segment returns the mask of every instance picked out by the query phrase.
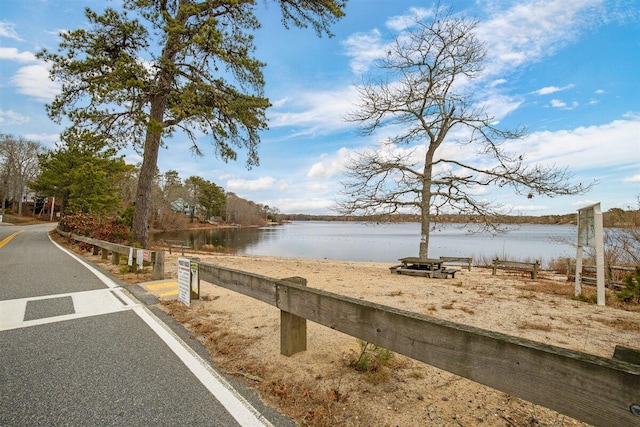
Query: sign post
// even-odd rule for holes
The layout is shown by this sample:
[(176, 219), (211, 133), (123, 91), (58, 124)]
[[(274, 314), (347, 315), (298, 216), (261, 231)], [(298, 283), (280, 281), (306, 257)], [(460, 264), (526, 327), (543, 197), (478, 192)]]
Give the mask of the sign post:
[(598, 203), (578, 210), (578, 225), (577, 246), (575, 280), (575, 295), (578, 296), (581, 292), (583, 247), (590, 247), (595, 249), (596, 262), (597, 305), (605, 305), (604, 253), (603, 232), (603, 224), (602, 213), (600, 203)]

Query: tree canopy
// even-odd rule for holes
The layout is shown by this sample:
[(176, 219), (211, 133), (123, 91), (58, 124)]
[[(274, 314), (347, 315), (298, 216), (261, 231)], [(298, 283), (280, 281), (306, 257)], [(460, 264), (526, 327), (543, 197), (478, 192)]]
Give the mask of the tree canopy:
[[(199, 132), (209, 135), (218, 157), (225, 161), (237, 159), (237, 150), (246, 150), (246, 167), (258, 165), (259, 132), (267, 128), (265, 111), (270, 105), (263, 93), (264, 82), (262, 68), (265, 64), (254, 58), (253, 32), (260, 25), (255, 14), (256, 2), (252, 0), (225, 0), (216, 2), (201, 0), (124, 0), (122, 11), (108, 8), (102, 14), (86, 9), (89, 28), (62, 33), (58, 53), (43, 50), (37, 55), (51, 64), (51, 77), (62, 83), (62, 91), (48, 107), (48, 114), (57, 121), (66, 116), (74, 127), (91, 130), (100, 135), (114, 148), (130, 144), (142, 151), (143, 161), (140, 168), (132, 230), (134, 240), (146, 247), (152, 185), (155, 178), (159, 148), (168, 142), (168, 137), (179, 131), (190, 137), (194, 154), (203, 154), (198, 142)], [(281, 8), (283, 24), (304, 27), (309, 25), (319, 34), (330, 34), (329, 26), (343, 15), (346, 0), (271, 0)]]
[(37, 178), (30, 186), (33, 190), (42, 195), (54, 196), (60, 200), (62, 213), (91, 213), (97, 216), (115, 213), (122, 205), (119, 188), (114, 185), (133, 167), (126, 164), (122, 156), (118, 157), (116, 148), (106, 147), (106, 142), (100, 137), (86, 131), (79, 132), (70, 130), (63, 135), (63, 142), (55, 150), (39, 155), (40, 168), (41, 172)]
[[(499, 205), (488, 199), (481, 189), (493, 186), (510, 188), (514, 193), (530, 198), (536, 195), (552, 196), (574, 194), (587, 190), (589, 186), (571, 184), (567, 169), (527, 163), (524, 154), (512, 153), (505, 149), (505, 142), (521, 139), (525, 134), (524, 129), (505, 130), (497, 128), (485, 105), (474, 95), (477, 88), (474, 83), (483, 72), (486, 49), (474, 33), (477, 22), (439, 8), (428, 20), (415, 20), (410, 31), (399, 35), (383, 57), (379, 58), (373, 71), (358, 88), (360, 98), (355, 109), (346, 119), (359, 124), (362, 135), (373, 135), (383, 127), (388, 135), (378, 149), (366, 149), (359, 152), (349, 161), (343, 199), (338, 208), (344, 214), (390, 214), (398, 212), (418, 212), (421, 216), (421, 236), (419, 256), (425, 259), (428, 255), (429, 235), (434, 215), (448, 213), (481, 216), (489, 227), (494, 216), (504, 213)], [(443, 150), (457, 145), (458, 150)], [(451, 154), (457, 152), (466, 156)]]

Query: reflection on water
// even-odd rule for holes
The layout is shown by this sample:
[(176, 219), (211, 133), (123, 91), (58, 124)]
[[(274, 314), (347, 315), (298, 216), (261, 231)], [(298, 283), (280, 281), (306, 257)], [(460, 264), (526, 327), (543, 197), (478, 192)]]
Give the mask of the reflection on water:
[[(231, 252), (256, 255), (358, 261), (395, 262), (398, 258), (417, 255), (420, 238), (420, 225), (416, 223), (377, 224), (354, 222), (297, 221), (285, 225), (256, 228), (229, 228), (185, 231), (153, 234), (154, 240), (186, 240), (193, 248), (198, 249), (206, 244), (225, 247)], [(454, 225), (443, 225), (440, 229), (431, 233), (429, 251), (430, 257), (449, 256), (474, 257), (477, 261), (497, 257), (514, 260), (539, 260), (544, 264), (555, 258), (575, 256), (576, 227), (569, 225), (527, 225), (513, 226), (509, 232), (497, 235), (472, 233), (467, 229)]]

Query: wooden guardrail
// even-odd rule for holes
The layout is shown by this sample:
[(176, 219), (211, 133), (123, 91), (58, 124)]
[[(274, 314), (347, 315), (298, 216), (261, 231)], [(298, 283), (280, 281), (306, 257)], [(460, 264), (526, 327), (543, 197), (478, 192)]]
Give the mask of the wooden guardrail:
[[(622, 279), (624, 276), (632, 274), (635, 272), (635, 267), (616, 266), (607, 263), (605, 266), (605, 286), (614, 289), (622, 289), (625, 285)], [(581, 283), (596, 285), (596, 266), (592, 265), (582, 265)], [(574, 260), (568, 259), (567, 262), (567, 280), (571, 281), (575, 280), (575, 274), (576, 266)]]
[(108, 254), (111, 253), (111, 258), (112, 264), (117, 265), (120, 263), (120, 256), (127, 256), (132, 258), (131, 268), (135, 271), (137, 264), (142, 264), (140, 260), (149, 262), (153, 265), (152, 274), (152, 279), (159, 280), (164, 278), (164, 251), (155, 251), (145, 250), (124, 245), (109, 242), (55, 229), (59, 234), (69, 239), (89, 244), (93, 247), (93, 254), (97, 255), (101, 252), (102, 259), (108, 259)]
[(468, 271), (471, 271), (472, 262), (472, 258), (468, 257), (450, 257), (440, 256), (439, 259), (443, 261), (443, 264), (450, 264), (462, 266), (467, 268)]
[(610, 426), (614, 419), (616, 426), (638, 426), (640, 422), (640, 365), (613, 358), (605, 358), (460, 324), (307, 287), (303, 278), (276, 279), (209, 264), (198, 262), (200, 279), (251, 297), (281, 309), (281, 353), (287, 355), (306, 350), (306, 319), (442, 369), (596, 426)]
[(540, 263), (537, 259), (534, 263), (521, 262), (515, 261), (500, 260), (499, 258), (494, 258), (492, 265), (492, 275), (497, 275), (497, 269), (501, 269), (515, 271), (522, 271), (530, 273), (531, 279), (535, 280), (540, 269)]

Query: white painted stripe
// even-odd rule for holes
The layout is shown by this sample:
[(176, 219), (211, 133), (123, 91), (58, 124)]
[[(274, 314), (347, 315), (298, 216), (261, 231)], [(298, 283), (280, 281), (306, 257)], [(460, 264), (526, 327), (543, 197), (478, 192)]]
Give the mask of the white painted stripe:
[(12, 325), (18, 325), (23, 321), (26, 310), (26, 300), (7, 300), (3, 301), (0, 301), (0, 331), (4, 330), (13, 329)]
[(161, 322), (146, 307), (140, 306), (133, 310), (142, 318), (182, 361), (185, 365), (218, 400), (242, 427), (269, 427), (273, 425), (263, 416), (220, 375), (205, 361), (169, 329), (165, 324)]
[(127, 307), (133, 307), (135, 312), (167, 345), (196, 377), (214, 396), (225, 408), (234, 419), (243, 427), (273, 427), (271, 423), (263, 416), (219, 374), (204, 360), (176, 335), (147, 308), (134, 302), (134, 297), (125, 292), (114, 282), (110, 278), (87, 263), (81, 258), (51, 240), (56, 246), (67, 253), (85, 266), (127, 303)]
[[(29, 327), (93, 316), (127, 310), (134, 308), (136, 304), (131, 304), (125, 305), (113, 295), (114, 290), (106, 289), (41, 296), (18, 299), (0, 301), (0, 331)], [(30, 320), (24, 321), (27, 303), (33, 301), (61, 298), (71, 296), (74, 307), (74, 313), (70, 314)]]

